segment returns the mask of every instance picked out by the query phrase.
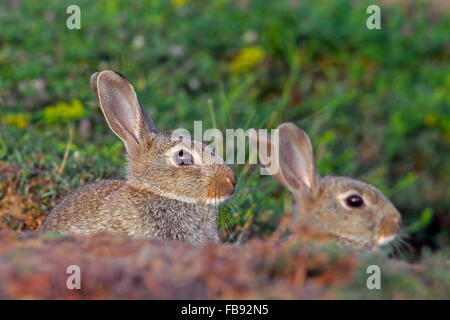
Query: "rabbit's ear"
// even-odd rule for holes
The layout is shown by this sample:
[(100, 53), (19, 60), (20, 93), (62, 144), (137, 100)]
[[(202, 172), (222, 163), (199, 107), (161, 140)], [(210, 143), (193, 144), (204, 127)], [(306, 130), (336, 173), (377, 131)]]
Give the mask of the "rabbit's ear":
[(91, 86), (96, 97), (98, 102), (99, 102), (99, 99), (97, 85), (97, 79), (100, 72), (97, 72), (93, 74), (90, 79), (91, 85)]
[(258, 151), (258, 155), (261, 162), (266, 168), (267, 172), (271, 175), (275, 176), (283, 185), (288, 186), (287, 181), (283, 177), (276, 161), (272, 164), (273, 159), (277, 160), (274, 154), (272, 157), (272, 152), (278, 152), (278, 145), (274, 140), (273, 142), (273, 137), (264, 130), (251, 130), (249, 136), (250, 142), (256, 147)]
[(279, 158), (281, 174), (285, 180), (288, 188), (296, 192), (302, 192), (306, 191), (313, 197), (320, 188), (321, 180), (314, 163), (314, 157), (312, 147), (310, 140), (305, 132), (292, 123), (283, 123), (278, 127), (279, 131)]
[(111, 129), (124, 143), (129, 154), (134, 153), (138, 150), (139, 145), (143, 144), (153, 137), (152, 130), (153, 124), (146, 116), (138, 100), (133, 87), (123, 76), (114, 71), (106, 70), (107, 71), (98, 72), (92, 75), (91, 80), (91, 85), (108, 124)]

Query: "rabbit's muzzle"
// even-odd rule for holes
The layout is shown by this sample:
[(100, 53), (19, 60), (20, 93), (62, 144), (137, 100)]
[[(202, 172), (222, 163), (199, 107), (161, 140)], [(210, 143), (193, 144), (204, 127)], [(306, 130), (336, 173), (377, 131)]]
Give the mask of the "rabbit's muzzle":
[(232, 185), (232, 191), (230, 195), (234, 195), (236, 187), (237, 182), (237, 178), (233, 171), (224, 179), (228, 182), (228, 183)]
[(376, 240), (378, 246), (383, 245), (389, 242), (394, 239), (398, 232), (400, 227), (401, 221), (401, 215), (397, 211), (393, 211), (395, 212), (390, 213), (382, 218), (380, 222), (379, 229)]
[(210, 184), (208, 190), (208, 199), (214, 199), (217, 201), (223, 201), (230, 197), (234, 195), (237, 181), (236, 174), (235, 176), (234, 172), (227, 168), (223, 168), (221, 171), (216, 174), (213, 180), (213, 183)]

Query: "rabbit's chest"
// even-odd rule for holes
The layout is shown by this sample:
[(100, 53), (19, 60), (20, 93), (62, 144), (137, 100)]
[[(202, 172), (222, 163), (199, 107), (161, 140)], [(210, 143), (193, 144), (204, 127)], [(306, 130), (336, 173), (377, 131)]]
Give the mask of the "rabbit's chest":
[(155, 201), (149, 203), (145, 203), (142, 211), (140, 211), (145, 213), (141, 216), (142, 222), (142, 235), (146, 238), (152, 238), (178, 240), (190, 243), (202, 243), (208, 241), (217, 241), (216, 220), (216, 214), (215, 210), (202, 207), (192, 204), (181, 203), (177, 201), (172, 202), (167, 200), (163, 202)]

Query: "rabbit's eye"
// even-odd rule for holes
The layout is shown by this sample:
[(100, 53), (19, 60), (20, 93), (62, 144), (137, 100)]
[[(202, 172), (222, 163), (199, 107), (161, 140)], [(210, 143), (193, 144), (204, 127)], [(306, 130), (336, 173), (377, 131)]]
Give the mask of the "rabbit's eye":
[(182, 149), (174, 153), (174, 159), (175, 163), (179, 166), (193, 165), (194, 163), (194, 161), (192, 156), (190, 153), (183, 149)]
[(345, 199), (346, 203), (349, 207), (356, 208), (362, 207), (364, 204), (364, 200), (358, 195), (351, 195)]

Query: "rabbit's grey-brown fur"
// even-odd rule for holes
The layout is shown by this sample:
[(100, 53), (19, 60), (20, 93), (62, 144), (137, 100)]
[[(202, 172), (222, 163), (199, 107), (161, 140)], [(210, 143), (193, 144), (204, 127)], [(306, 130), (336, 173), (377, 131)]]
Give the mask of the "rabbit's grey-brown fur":
[[(73, 191), (58, 206), (63, 209), (59, 215), (56, 211), (52, 213), (52, 218), (47, 221), (44, 230), (50, 230), (55, 229), (59, 232), (66, 234), (92, 234), (102, 231), (107, 231), (126, 235), (133, 238), (147, 238), (174, 239), (194, 243), (200, 243), (212, 239), (217, 241), (216, 222), (216, 216), (215, 211), (206, 206), (188, 203), (184, 206), (184, 210), (180, 211), (180, 201), (156, 196), (148, 197), (147, 192), (141, 192), (128, 185), (124, 181), (116, 180), (104, 180), (83, 186)], [(83, 200), (81, 209), (78, 201), (81, 197)], [(122, 219), (125, 213), (127, 219)], [(73, 219), (74, 215), (77, 219)]]
[(155, 129), (151, 120), (147, 118), (137, 99), (133, 87), (120, 75), (110, 70), (92, 75), (91, 83), (105, 117), (112, 131), (124, 141), (129, 159), (126, 180), (104, 180), (83, 186), (72, 192), (52, 210), (42, 227), (42, 231), (52, 230), (67, 234), (91, 234), (99, 232), (108, 232), (126, 235), (133, 238), (175, 239), (190, 243), (203, 243), (207, 241), (218, 241), (216, 221), (218, 204), (233, 195), (237, 178), (220, 157), (216, 156), (209, 148), (197, 141), (189, 139), (181, 141), (173, 139), (170, 133), (164, 133)]
[[(388, 199), (375, 187), (362, 181), (346, 177), (334, 176), (321, 177), (316, 169), (312, 146), (306, 133), (292, 123), (283, 123), (278, 128), (278, 138), (260, 132), (257, 136), (253, 134), (250, 139), (259, 143), (259, 154), (262, 161), (276, 178), (291, 191), (295, 202), (293, 210), (294, 221), (309, 226), (312, 231), (327, 239), (359, 249), (374, 249), (392, 240), (397, 234), (401, 221), (401, 215)], [(264, 150), (269, 150), (276, 152), (270, 160)], [(273, 162), (275, 158), (275, 166)]]

